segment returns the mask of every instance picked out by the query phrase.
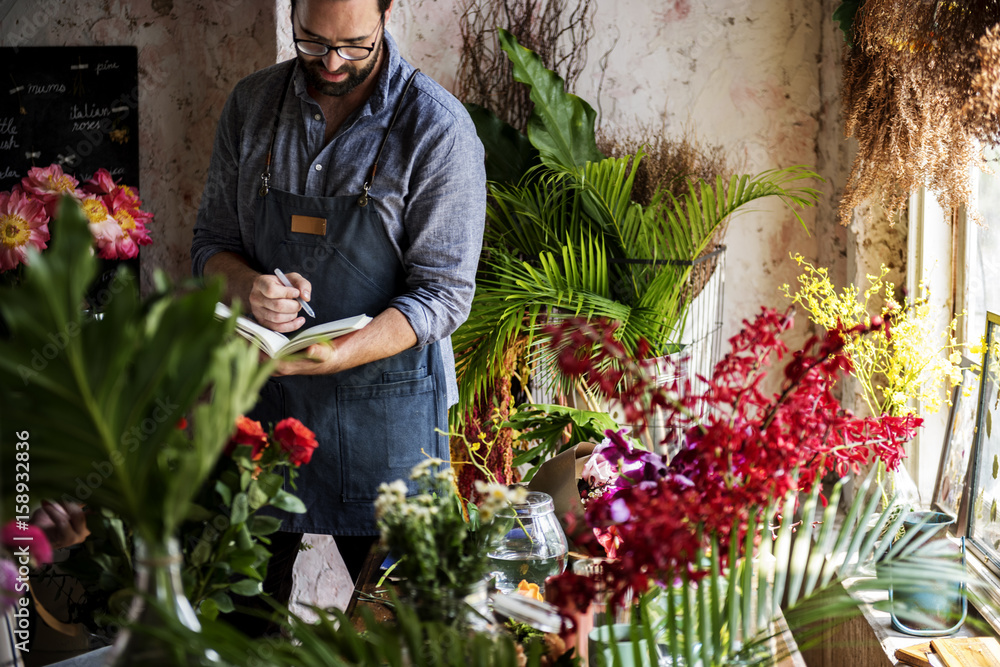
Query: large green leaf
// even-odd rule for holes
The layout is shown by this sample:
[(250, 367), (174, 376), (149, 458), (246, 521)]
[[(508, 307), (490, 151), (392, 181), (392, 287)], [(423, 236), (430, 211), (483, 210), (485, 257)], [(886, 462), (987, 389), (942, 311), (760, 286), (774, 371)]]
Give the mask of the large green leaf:
[(587, 102), (576, 96), (565, 92), (564, 82), (556, 73), (544, 67), (539, 56), (530, 50), (520, 45), (512, 34), (501, 28), (497, 30), (499, 42), (511, 61), (514, 79), (530, 87), (530, 97), (535, 106), (528, 122), (527, 134), (531, 142), (539, 151), (543, 161), (567, 167), (581, 167), (590, 161), (598, 161), (604, 157), (597, 148), (595, 136), (596, 112)]
[[(83, 317), (83, 295), (94, 272), (91, 236), (79, 207), (65, 201), (53, 227), (53, 243), (47, 251), (32, 258), (21, 286), (0, 291), (0, 308), (12, 335), (0, 343), (0, 402), (5, 433), (15, 430), (30, 434), (32, 495), (36, 498), (70, 498), (113, 511), (147, 539), (156, 540), (173, 532), (188, 512), (188, 506), (230, 435), (237, 416), (252, 407), (258, 387), (267, 379), (268, 368), (259, 366), (256, 351), (232, 335), (233, 323), (215, 320), (214, 307), (221, 293), (221, 284), (179, 292), (168, 289), (161, 278), (152, 296), (142, 301), (130, 278), (120, 272), (111, 286), (112, 296), (101, 319)], [(0, 437), (3, 457), (12, 456), (13, 444), (7, 434)], [(179, 420), (190, 416), (192, 436), (177, 428)], [(11, 486), (4, 486), (5, 507), (10, 507)]]
[[(528, 450), (520, 452), (515, 458), (512, 465), (517, 466), (528, 463), (534, 463), (522, 476), (522, 482), (528, 482), (533, 477), (541, 463), (563, 450), (583, 442), (599, 442), (607, 430), (617, 430), (618, 426), (607, 413), (582, 410), (565, 406), (534, 403), (516, 410), (502, 426), (512, 428), (519, 433), (517, 440), (535, 445)], [(571, 427), (568, 440), (566, 436), (567, 427)]]
[(539, 153), (526, 136), (513, 127), (503, 121), (491, 111), (478, 105), (467, 103), (466, 107), (476, 127), (477, 133), (484, 146), (486, 163), (486, 175), (488, 180), (500, 183), (517, 184), (529, 169), (538, 163)]

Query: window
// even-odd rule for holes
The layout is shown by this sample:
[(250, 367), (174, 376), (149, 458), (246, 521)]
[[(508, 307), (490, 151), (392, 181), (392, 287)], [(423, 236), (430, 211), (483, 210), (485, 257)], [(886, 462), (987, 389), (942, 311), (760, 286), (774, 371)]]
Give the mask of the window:
[[(920, 284), (923, 280), (928, 288), (928, 296), (938, 331), (944, 332), (954, 315), (956, 284), (954, 254), (954, 226), (951, 218), (940, 206), (932, 193), (922, 189), (911, 196), (908, 215), (907, 293), (913, 298), (920, 294)], [(918, 405), (918, 414), (924, 418), (924, 425), (911, 445), (905, 465), (918, 488), (921, 500), (928, 504), (932, 497), (947, 427), (948, 409), (945, 402), (937, 412), (931, 413), (924, 405)], [(942, 392), (942, 402), (946, 399)]]
[(975, 169), (971, 176), (975, 204), (983, 219), (980, 225), (964, 214), (960, 219), (964, 234), (964, 262), (960, 263), (964, 278), (961, 293), (961, 305), (967, 313), (965, 339), (970, 342), (977, 342), (985, 331), (985, 311), (1000, 313), (1000, 150), (992, 149), (987, 152), (988, 164), (998, 173), (990, 174)]

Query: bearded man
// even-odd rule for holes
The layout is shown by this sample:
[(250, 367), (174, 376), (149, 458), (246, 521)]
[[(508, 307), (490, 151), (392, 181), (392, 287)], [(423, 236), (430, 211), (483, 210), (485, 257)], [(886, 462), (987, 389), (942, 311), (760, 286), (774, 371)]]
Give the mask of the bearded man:
[[(292, 0), (292, 18), (296, 58), (256, 72), (239, 82), (222, 111), (191, 249), (194, 275), (222, 274), (227, 280), (227, 300), (239, 300), (259, 324), (290, 335), (301, 327), (365, 313), (374, 319), (360, 331), (307, 349), (303, 357), (280, 362), (251, 417), (267, 424), (294, 416), (315, 432), (319, 445), (311, 462), (300, 469), (295, 493), (307, 504), (307, 514), (283, 516), (282, 532), (273, 536), (266, 590), (286, 602), (291, 585), (291, 568), (303, 533), (333, 534), (352, 578), (356, 578), (377, 534), (373, 506), (379, 483), (408, 478), (409, 469), (428, 455), (448, 459), (447, 408), (458, 399), (450, 335), (468, 315), (482, 239), (486, 197), (483, 147), (463, 106), (446, 90), (404, 60), (388, 31), (394, 0)], [(285, 272), (291, 287), (280, 282), (275, 269)], [(301, 303), (315, 310), (314, 320)]]

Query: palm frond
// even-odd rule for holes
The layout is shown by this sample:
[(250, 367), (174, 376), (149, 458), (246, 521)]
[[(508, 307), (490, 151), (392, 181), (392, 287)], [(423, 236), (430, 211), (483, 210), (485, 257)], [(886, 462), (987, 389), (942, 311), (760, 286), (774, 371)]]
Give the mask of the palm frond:
[(606, 255), (600, 237), (582, 235), (578, 241), (564, 240), (558, 253), (544, 252), (539, 255), (538, 267), (504, 253), (495, 253), (488, 258), (489, 276), (482, 279), (473, 302), (469, 319), (452, 337), (456, 353), (456, 368), (460, 383), (459, 414), (471, 406), (475, 396), (498, 379), (506, 352), (519, 338), (523, 338), (530, 357), (551, 339), (539, 326), (542, 320), (553, 322), (564, 316), (574, 315), (628, 322), (631, 309), (610, 297)]
[(655, 195), (649, 208), (657, 212), (660, 223), (660, 234), (643, 236), (655, 247), (645, 249), (661, 257), (676, 260), (692, 260), (703, 252), (714, 235), (730, 216), (754, 201), (767, 197), (776, 197), (789, 208), (801, 224), (805, 225), (797, 209), (815, 206), (821, 193), (817, 189), (801, 184), (805, 181), (822, 180), (814, 171), (802, 166), (794, 166), (781, 169), (768, 170), (754, 176), (746, 175), (733, 176), (727, 184), (720, 175), (713, 186), (702, 181), (692, 182), (687, 193), (678, 198), (666, 189)]
[(647, 208), (630, 201), (635, 170), (643, 155), (563, 165), (550, 161), (532, 168), (518, 185), (492, 184), (483, 264), (477, 280), (478, 290), (467, 321), (453, 336), (460, 382), (460, 403), (452, 416), (464, 414), (484, 387), (493, 386), (503, 372), (502, 360), (513, 344), (525, 345), (527, 366), (550, 354), (539, 349), (548, 339), (536, 330), (537, 326), (571, 314), (620, 321), (619, 338), (628, 350), (636, 350), (640, 340), (646, 340), (657, 354), (673, 353), (684, 328), (689, 300), (685, 290), (693, 261), (703, 252), (732, 214), (760, 198), (776, 196), (791, 208), (814, 205), (819, 192), (802, 183), (818, 176), (802, 166), (736, 177), (727, 182), (719, 178), (714, 185), (693, 181), (688, 192), (679, 198), (664, 190)]

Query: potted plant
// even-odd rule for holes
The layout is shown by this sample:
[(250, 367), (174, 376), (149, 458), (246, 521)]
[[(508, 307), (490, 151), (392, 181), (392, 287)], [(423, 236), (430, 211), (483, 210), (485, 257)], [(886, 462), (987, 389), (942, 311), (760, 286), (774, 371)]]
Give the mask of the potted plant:
[(614, 335), (633, 354), (644, 339), (651, 357), (676, 352), (690, 299), (686, 291), (693, 261), (702, 254), (734, 213), (760, 198), (777, 197), (797, 215), (796, 208), (815, 205), (817, 191), (804, 183), (818, 176), (804, 167), (792, 167), (708, 182), (691, 180), (687, 192), (678, 197), (663, 187), (646, 206), (633, 201), (632, 186), (642, 154), (606, 159), (597, 149), (594, 127), (596, 114), (587, 102), (564, 91), (562, 80), (504, 30), (499, 31), (500, 43), (510, 59), (515, 80), (529, 86), (534, 107), (525, 137), (483, 108), (470, 109), (488, 154), (487, 170), (491, 180), (483, 258), (469, 319), (453, 334), (460, 395), (451, 423), (460, 430), (468, 414), (487, 424), (492, 416), (492, 393), (515, 372), (524, 387), (540, 365), (550, 370), (564, 394), (574, 389), (552, 361), (558, 351), (547, 344), (551, 338), (542, 325), (572, 316), (621, 322)]
[[(624, 402), (642, 416), (654, 405), (672, 406), (676, 419), (687, 422), (687, 445), (674, 463), (635, 450), (612, 431), (603, 457), (619, 467), (614, 492), (597, 497), (587, 507), (586, 530), (616, 528), (622, 540), (616, 560), (607, 562), (598, 580), (569, 572), (547, 581), (547, 590), (566, 612), (564, 647), (580, 647), (579, 620), (601, 585), (615, 602), (636, 594), (628, 642), (609, 651), (629, 651), (638, 662), (646, 654), (653, 665), (663, 654), (687, 665), (768, 664), (782, 659), (772, 622), (782, 614), (801, 642), (807, 643), (828, 625), (860, 611), (841, 583), (852, 578), (855, 590), (916, 590), (928, 577), (957, 584), (966, 578), (961, 568), (926, 562), (927, 549), (911, 530), (893, 549), (878, 536), (898, 530), (902, 513), (878, 512), (878, 503), (858, 494), (841, 522), (837, 520), (841, 483), (826, 491), (818, 481), (826, 469), (848, 471), (873, 454), (897, 463), (901, 444), (911, 436), (916, 421), (902, 417), (858, 419), (841, 411), (829, 392), (844, 368), (843, 342), (872, 327), (834, 331), (794, 352), (781, 390), (772, 396), (761, 389), (768, 356), (784, 349), (779, 336), (791, 326), (789, 318), (766, 311), (733, 341), (733, 351), (718, 365), (706, 395), (718, 410), (717, 420), (692, 421), (674, 387), (656, 387), (642, 363), (632, 360), (621, 344), (592, 324), (569, 321), (549, 334), (566, 342), (568, 372), (612, 373), (610, 387), (628, 387)], [(367, 631), (361, 633), (341, 612), (323, 612), (316, 626), (291, 617), (285, 627), (290, 639), (248, 640), (218, 621), (206, 621), (200, 634), (177, 624), (172, 630), (191, 651), (217, 650), (222, 664), (249, 665), (263, 657), (272, 665), (404, 665), (541, 665), (544, 651), (536, 645), (519, 653), (508, 636), (464, 630), (421, 617), (406, 604), (397, 603), (397, 625), (380, 625), (363, 616)], [(406, 512), (398, 493), (387, 487), (382, 507), (399, 509), (394, 530), (399, 536), (424, 532), (432, 498)], [(579, 664), (579, 656), (562, 652), (558, 664)], [(619, 363), (609, 371), (601, 360), (614, 354)], [(451, 530), (453, 540), (462, 536), (464, 528)], [(448, 504), (453, 490), (440, 496)]]

